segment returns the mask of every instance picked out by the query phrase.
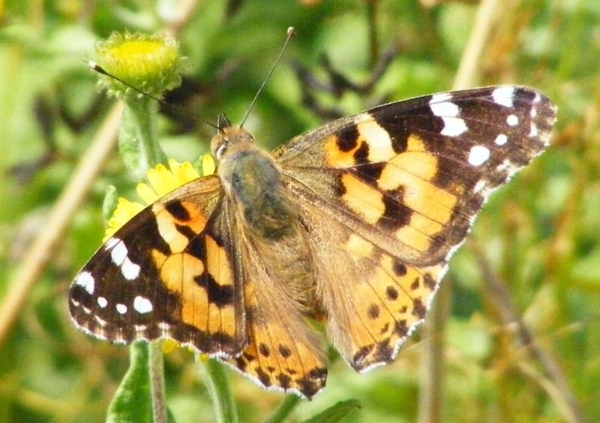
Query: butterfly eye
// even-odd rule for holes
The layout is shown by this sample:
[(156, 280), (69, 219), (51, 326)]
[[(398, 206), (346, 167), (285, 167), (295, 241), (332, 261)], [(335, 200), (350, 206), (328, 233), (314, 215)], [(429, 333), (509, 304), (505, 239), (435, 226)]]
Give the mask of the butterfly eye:
[(218, 160), (221, 160), (227, 150), (227, 147), (229, 143), (227, 139), (223, 138), (222, 138), (220, 144), (216, 147), (215, 154)]
[(211, 149), (214, 156), (220, 161), (227, 150), (229, 143), (229, 138), (223, 134), (218, 134), (213, 137), (211, 144)]

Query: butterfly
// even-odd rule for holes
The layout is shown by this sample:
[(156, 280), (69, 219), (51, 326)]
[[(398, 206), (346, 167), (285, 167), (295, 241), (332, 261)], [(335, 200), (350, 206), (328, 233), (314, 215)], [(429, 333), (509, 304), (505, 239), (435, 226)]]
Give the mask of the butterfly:
[(228, 364), (264, 386), (311, 398), (325, 386), (327, 374), (325, 345), (315, 325), (325, 325), (328, 337), (343, 359), (356, 371), (364, 372), (394, 360), (401, 345), (424, 319), (453, 253), (460, 247), (488, 196), (548, 146), (557, 109), (549, 98), (532, 88), (508, 85), (441, 93), (383, 105), (352, 116), (341, 118), (297, 137), (270, 153), (261, 149), (249, 132), (220, 115), (210, 149), (219, 162), (217, 173), (191, 181), (163, 197), (136, 215), (106, 242), (76, 276), (70, 288), (69, 307), (74, 324), (88, 334), (117, 343), (170, 338)]

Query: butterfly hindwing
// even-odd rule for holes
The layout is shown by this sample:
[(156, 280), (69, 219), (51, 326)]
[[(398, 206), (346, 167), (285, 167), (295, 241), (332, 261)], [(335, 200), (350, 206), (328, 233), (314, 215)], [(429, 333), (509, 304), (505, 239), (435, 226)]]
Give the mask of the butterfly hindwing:
[(317, 291), (323, 307), (327, 312), (327, 325), (329, 337), (346, 362), (355, 369), (362, 372), (391, 361), (395, 356), (401, 344), (424, 318), (430, 302), (447, 267), (445, 261), (426, 267), (418, 267), (405, 264), (402, 257), (388, 254), (361, 236), (335, 221), (328, 221), (327, 226), (321, 223), (328, 217), (317, 207), (304, 202), (300, 218), (311, 235), (312, 253), (317, 270)]
[(314, 281), (309, 277), (313, 274), (304, 267), (313, 265), (306, 260), (302, 263), (302, 256), (308, 259), (309, 255), (300, 253), (308, 245), (302, 233), (270, 240), (266, 249), (263, 240), (255, 239), (245, 231), (241, 230), (249, 237), (240, 236), (240, 241), (244, 262), (245, 298), (249, 333), (250, 343), (240, 356), (228, 360), (228, 362), (266, 387), (295, 392), (310, 398), (325, 386), (327, 371), (323, 345), (309, 325), (305, 314), (310, 312), (310, 307), (314, 307), (314, 292), (309, 292), (314, 286)]
[[(315, 303), (313, 266), (304, 229), (296, 221), (284, 226), (286, 230), (264, 233), (263, 228), (258, 232), (243, 218), (244, 214), (238, 213), (236, 217), (238, 236), (236, 240), (243, 263), (244, 296), (248, 324), (249, 346), (237, 357), (229, 359), (227, 363), (235, 367), (267, 388), (278, 388), (287, 392), (291, 391), (310, 398), (324, 387), (327, 373), (323, 344), (308, 324), (307, 315), (311, 313)], [(228, 206), (239, 211), (243, 208), (232, 199)]]

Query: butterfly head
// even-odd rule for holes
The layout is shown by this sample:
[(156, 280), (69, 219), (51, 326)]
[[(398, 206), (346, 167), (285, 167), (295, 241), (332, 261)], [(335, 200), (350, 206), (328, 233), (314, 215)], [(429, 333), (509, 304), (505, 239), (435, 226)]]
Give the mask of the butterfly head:
[(220, 114), (218, 120), (217, 129), (217, 133), (213, 138), (211, 142), (211, 150), (213, 155), (221, 162), (225, 156), (237, 151), (246, 149), (255, 148), (255, 139), (250, 133), (241, 127), (233, 126), (229, 120), (224, 114)]

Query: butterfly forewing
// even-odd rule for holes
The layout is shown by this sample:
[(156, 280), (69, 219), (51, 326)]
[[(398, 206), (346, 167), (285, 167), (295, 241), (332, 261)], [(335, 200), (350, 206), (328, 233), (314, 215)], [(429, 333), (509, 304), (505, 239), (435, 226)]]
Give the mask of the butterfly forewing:
[(229, 217), (223, 210), (223, 195), (219, 179), (215, 176), (195, 181), (168, 195), (138, 214), (106, 242), (76, 277), (70, 292), (70, 312), (77, 326), (97, 337), (117, 342), (129, 342), (136, 339), (172, 338), (183, 344), (188, 344), (207, 354), (223, 356), (237, 355), (247, 343), (240, 265), (235, 256)]
[(320, 204), (325, 212), (391, 254), (401, 257), (408, 263), (427, 264), (450, 258), (448, 254), (463, 242), (474, 218), (492, 190), (500, 186), (548, 145), (551, 129), (555, 119), (555, 106), (542, 94), (531, 89), (511, 86), (501, 86), (439, 94), (388, 104), (354, 116), (341, 119), (296, 139), (288, 146), (280, 147), (275, 154), (282, 166), (292, 191), (308, 201)]

